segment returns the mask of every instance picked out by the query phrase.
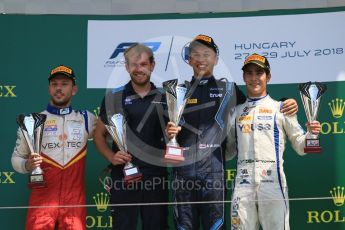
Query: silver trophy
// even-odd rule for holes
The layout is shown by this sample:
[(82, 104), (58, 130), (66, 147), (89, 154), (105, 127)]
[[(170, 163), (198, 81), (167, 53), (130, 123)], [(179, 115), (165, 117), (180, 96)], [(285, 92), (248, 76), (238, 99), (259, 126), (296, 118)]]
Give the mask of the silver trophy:
[[(163, 82), (163, 88), (165, 89), (166, 95), (167, 106), (169, 119), (172, 122), (177, 126), (179, 123), (184, 109), (188, 99), (191, 95), (190, 86), (186, 81), (186, 87), (178, 86), (178, 80), (176, 79)], [(165, 157), (165, 161), (179, 162), (184, 161), (183, 149), (178, 143), (175, 135), (167, 144)]]
[[(46, 115), (38, 113), (31, 113), (33, 114), (25, 115), (22, 114), (17, 117), (17, 122), (23, 134), (25, 140), (30, 150), (30, 153), (36, 153), (41, 154), (41, 149), (42, 137), (44, 126), (46, 119)], [(29, 182), (28, 186), (31, 188), (39, 188), (46, 187), (46, 183), (44, 180), (44, 172), (40, 167), (36, 167), (29, 176)]]
[[(126, 122), (123, 115), (119, 113), (112, 116), (108, 119), (108, 121), (109, 125), (105, 125), (106, 128), (109, 133), (114, 141), (117, 145), (120, 151), (122, 151), (127, 152), (126, 135)], [(123, 171), (125, 176), (123, 181), (127, 184), (131, 182), (138, 181), (142, 179), (142, 173), (140, 173), (137, 167), (130, 162), (127, 162), (124, 167)]]
[[(317, 82), (311, 83), (313, 82), (306, 82), (308, 83), (303, 83), (299, 85), (299, 89), (304, 108), (308, 122), (316, 121), (316, 119), (318, 115), (321, 96), (324, 94), (327, 88), (324, 84)], [(317, 134), (313, 134), (309, 132), (308, 132), (306, 136), (306, 145), (304, 149), (305, 154), (306, 153), (320, 153), (322, 149), (320, 146), (319, 137)]]

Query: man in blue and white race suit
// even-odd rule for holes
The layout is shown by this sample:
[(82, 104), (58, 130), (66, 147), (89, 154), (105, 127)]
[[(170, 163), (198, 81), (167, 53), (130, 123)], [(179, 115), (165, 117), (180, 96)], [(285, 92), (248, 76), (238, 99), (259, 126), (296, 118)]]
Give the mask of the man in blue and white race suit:
[[(267, 83), (271, 77), (269, 64), (266, 58), (260, 55), (254, 54), (247, 58), (243, 67), (243, 78), (246, 84), (248, 96), (246, 103), (236, 106), (234, 115), (230, 117), (227, 150), (227, 157), (231, 159), (238, 153), (237, 166), (237, 172), (233, 194), (231, 208), (231, 223), (232, 229), (258, 230), (261, 223), (263, 230), (289, 230), (289, 209), (287, 183), (283, 169), (283, 155), (287, 138), (291, 142), (293, 149), (300, 155), (305, 155), (304, 151), (306, 135), (304, 131), (299, 124), (296, 115), (292, 116), (286, 116), (280, 112), (282, 103), (271, 98), (266, 91)], [(320, 130), (320, 125), (317, 121), (307, 125), (312, 133), (318, 133)]]

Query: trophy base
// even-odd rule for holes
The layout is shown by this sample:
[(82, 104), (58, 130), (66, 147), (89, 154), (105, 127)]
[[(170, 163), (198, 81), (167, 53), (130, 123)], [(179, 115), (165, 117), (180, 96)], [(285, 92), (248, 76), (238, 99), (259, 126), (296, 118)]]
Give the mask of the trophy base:
[(304, 153), (321, 153), (322, 152), (322, 148), (320, 147), (305, 147), (304, 149)]
[(126, 175), (124, 178), (124, 183), (127, 185), (135, 182), (140, 181), (142, 180), (143, 174), (141, 173), (136, 173), (138, 174), (130, 175)]
[(125, 176), (124, 179), (125, 184), (129, 184), (134, 182), (142, 180), (143, 174), (139, 172), (138, 168), (137, 167), (132, 165), (132, 167), (128, 167), (123, 170)]
[(304, 149), (304, 152), (307, 153), (319, 153), (323, 150), (322, 149), (320, 146), (320, 142), (318, 138), (317, 137), (313, 138), (308, 138), (307, 136), (306, 141), (306, 145)]
[(174, 164), (183, 162), (185, 159), (183, 155), (183, 148), (181, 147), (171, 146), (167, 146), (166, 148), (166, 152), (164, 157), (163, 162), (168, 163), (174, 163)]
[(35, 175), (31, 175), (29, 176), (29, 180), (28, 187), (31, 189), (36, 189), (43, 188), (47, 187), (46, 182), (44, 180), (43, 174), (33, 174)]

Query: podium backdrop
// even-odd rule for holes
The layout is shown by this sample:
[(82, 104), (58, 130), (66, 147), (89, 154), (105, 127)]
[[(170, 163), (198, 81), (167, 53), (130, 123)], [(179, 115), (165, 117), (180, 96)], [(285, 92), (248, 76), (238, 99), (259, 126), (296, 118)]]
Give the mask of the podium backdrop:
[[(123, 42), (159, 42), (159, 47), (154, 53), (160, 58), (169, 52), (159, 52), (168, 47), (165, 42), (172, 42), (171, 37), (180, 39), (174, 55), (170, 62), (157, 61), (157, 73), (154, 79), (159, 86), (161, 80), (183, 76), (188, 80), (191, 76), (190, 68), (182, 60), (181, 50), (185, 41), (200, 33), (208, 34), (214, 37), (220, 48), (220, 62), (216, 69), (216, 78), (227, 77), (243, 85), (240, 68), (247, 53), (257, 52), (266, 54), (271, 62), (273, 84), (269, 86), (269, 94), (275, 98), (295, 98), (299, 104), (298, 118), (302, 125), (306, 122), (305, 116), (297, 87), (299, 82), (318, 80), (326, 83), (328, 90), (321, 100), (319, 119), (322, 124), (321, 144), (323, 148), (322, 154), (312, 154), (302, 157), (298, 156), (289, 146), (285, 153), (285, 170), (287, 177), (290, 197), (291, 229), (333, 229), (345, 229), (344, 191), (345, 181), (345, 115), (343, 114), (345, 105), (345, 54), (345, 33), (343, 24), (345, 20), (345, 8), (290, 11), (267, 11), (251, 13), (179, 15), (181, 14), (124, 16), (65, 16), (43, 15), (0, 15), (0, 90), (1, 124), (0, 141), (1, 150), (0, 163), (0, 229), (24, 229), (29, 193), (27, 186), (27, 176), (14, 172), (10, 159), (15, 143), (17, 127), (16, 116), (21, 113), (39, 112), (45, 109), (49, 99), (47, 89), (49, 70), (62, 63), (75, 69), (79, 91), (73, 100), (73, 108), (78, 109), (87, 109), (97, 114), (106, 87), (113, 87), (128, 79), (124, 72), (116, 72), (113, 67), (123, 67), (121, 48), (125, 48)], [(86, 186), (88, 210), (86, 223), (88, 229), (111, 229), (111, 218), (108, 205), (109, 198), (98, 181), (98, 176), (107, 163), (98, 153), (90, 139), (87, 158)], [(184, 22), (190, 18), (189, 24), (197, 23), (191, 33), (180, 31), (183, 26), (169, 27), (170, 34), (161, 33), (162, 38), (158, 36), (159, 28), (151, 26), (161, 22), (163, 29), (165, 23)], [(236, 173), (235, 161), (227, 163), (226, 177), (229, 189)], [(313, 32), (304, 33), (300, 27), (309, 16), (313, 19), (308, 23), (321, 22), (313, 25)], [(284, 23), (278, 32), (276, 23), (271, 26), (266, 20), (267, 15), (276, 22), (290, 22), (288, 30)], [(107, 43), (101, 39), (112, 38), (114, 33), (119, 35), (113, 38), (113, 50), (103, 51)], [(137, 27), (132, 24), (139, 21), (142, 28), (147, 26), (147, 34), (136, 33)], [(250, 20), (257, 16), (263, 23), (260, 28)], [(229, 204), (227, 204), (226, 223), (230, 228), (229, 211)], [(172, 210), (170, 205), (169, 222), (173, 230)], [(276, 34), (285, 33), (291, 37), (284, 39)], [(303, 20), (286, 18), (304, 16)], [(227, 23), (235, 28), (228, 31)], [(240, 36), (234, 40), (227, 40), (227, 36), (234, 38)], [(108, 55), (102, 60), (102, 52)], [(232, 196), (229, 190), (227, 200)], [(121, 80), (111, 81), (112, 77)], [(129, 24), (125, 29), (120, 26)], [(219, 19), (212, 27), (213, 21)], [(285, 54), (291, 57), (284, 59)], [(334, 197), (329, 193), (332, 189)], [(105, 25), (105, 20), (111, 24)], [(114, 25), (120, 28), (114, 29)]]

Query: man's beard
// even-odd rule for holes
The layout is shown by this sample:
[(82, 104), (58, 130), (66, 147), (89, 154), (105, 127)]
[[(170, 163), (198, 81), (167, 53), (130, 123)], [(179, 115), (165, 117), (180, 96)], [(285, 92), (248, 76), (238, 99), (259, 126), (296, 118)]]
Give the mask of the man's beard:
[(139, 86), (145, 86), (149, 81), (150, 83), (150, 75), (144, 75), (146, 76), (145, 81), (137, 81), (135, 76), (131, 75), (131, 79), (133, 83)]
[(67, 107), (70, 101), (66, 99), (65, 99), (61, 101), (57, 101), (52, 98), (51, 101), (53, 106), (62, 107)]

